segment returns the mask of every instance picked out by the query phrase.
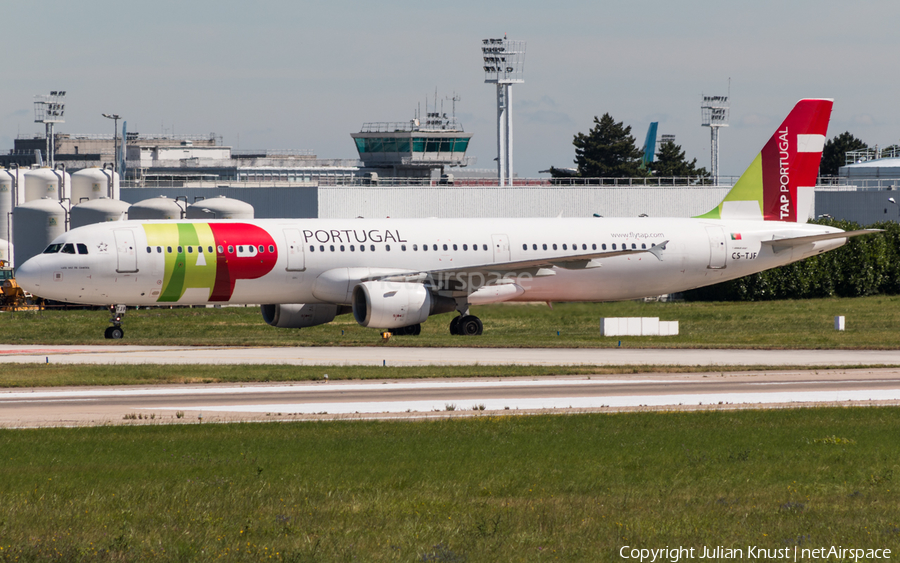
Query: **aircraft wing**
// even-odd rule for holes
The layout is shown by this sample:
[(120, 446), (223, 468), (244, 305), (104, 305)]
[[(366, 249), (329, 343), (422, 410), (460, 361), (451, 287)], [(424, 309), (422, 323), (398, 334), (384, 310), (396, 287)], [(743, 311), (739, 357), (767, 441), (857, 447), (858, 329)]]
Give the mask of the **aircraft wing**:
[(377, 279), (385, 281), (416, 282), (433, 281), (443, 288), (452, 289), (464, 286), (470, 291), (513, 275), (527, 274), (539, 277), (555, 274), (551, 269), (554, 266), (567, 269), (587, 269), (601, 267), (600, 260), (617, 256), (649, 254), (662, 261), (668, 240), (645, 249), (621, 250), (574, 254), (497, 263), (491, 263), (429, 270), (415, 273), (377, 276)]
[(762, 241), (763, 245), (770, 246), (776, 254), (794, 247), (819, 241), (838, 239), (872, 234), (884, 231), (880, 229), (861, 229), (863, 230), (848, 231), (833, 233), (788, 238), (784, 238)]

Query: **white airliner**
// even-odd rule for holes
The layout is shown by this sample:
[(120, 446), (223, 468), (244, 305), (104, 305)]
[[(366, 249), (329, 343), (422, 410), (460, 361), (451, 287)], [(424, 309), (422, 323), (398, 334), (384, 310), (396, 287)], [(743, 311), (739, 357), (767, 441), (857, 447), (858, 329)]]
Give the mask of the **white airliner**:
[[(622, 300), (677, 292), (725, 281), (794, 262), (844, 245), (849, 237), (876, 231), (848, 231), (806, 223), (833, 101), (806, 98), (795, 107), (722, 202), (709, 213), (693, 218), (380, 219), (284, 219), (241, 221), (135, 221), (111, 222), (76, 228), (57, 238), (44, 252), (19, 266), (16, 277), (23, 288), (45, 298), (83, 304), (116, 305), (121, 315), (126, 305), (262, 304), (264, 321), (276, 327), (301, 328), (330, 322), (338, 315), (352, 312), (359, 325), (415, 335), (429, 315), (458, 311), (449, 328), (452, 335), (481, 335), (483, 322), (469, 313), (469, 305), (513, 301), (549, 302)], [(114, 315), (105, 337), (123, 337), (120, 315)]]

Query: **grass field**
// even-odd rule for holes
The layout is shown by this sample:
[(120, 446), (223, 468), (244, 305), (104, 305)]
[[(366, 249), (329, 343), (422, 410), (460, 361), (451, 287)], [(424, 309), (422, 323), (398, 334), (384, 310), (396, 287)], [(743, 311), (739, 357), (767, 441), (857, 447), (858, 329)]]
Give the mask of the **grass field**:
[(900, 497), (893, 479), (900, 476), (899, 411), (890, 407), (762, 411), (499, 417), (410, 422), (331, 422), (0, 430), (0, 561), (438, 561), (443, 562), (614, 561), (622, 545), (643, 548), (722, 546), (730, 548), (781, 548), (832, 546), (900, 549)]
[[(382, 344), (379, 331), (358, 326), (351, 315), (340, 316), (330, 324), (298, 330), (273, 328), (265, 324), (257, 308), (189, 309), (145, 309), (128, 312), (125, 321), (126, 336), (121, 344), (180, 345), (376, 346), (588, 347), (638, 347), (781, 348), (825, 349), (890, 349), (900, 347), (900, 296), (745, 303), (657, 303), (629, 302), (594, 304), (556, 304), (552, 310), (543, 304), (474, 306), (471, 311), (484, 320), (485, 334), (479, 337), (454, 337), (449, 335), (450, 314), (436, 316), (423, 323), (421, 336), (396, 337)], [(0, 341), (4, 344), (117, 344), (102, 338), (108, 319), (107, 311), (75, 311), (14, 312), (0, 315)], [(647, 316), (680, 321), (679, 337), (599, 337), (600, 317)], [(833, 329), (833, 317), (844, 314), (848, 329), (842, 333)]]

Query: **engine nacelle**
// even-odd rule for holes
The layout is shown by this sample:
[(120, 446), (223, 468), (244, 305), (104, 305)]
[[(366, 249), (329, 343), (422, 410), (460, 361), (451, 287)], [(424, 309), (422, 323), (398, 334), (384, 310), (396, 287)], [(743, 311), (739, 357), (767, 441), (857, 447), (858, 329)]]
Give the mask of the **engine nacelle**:
[(334, 304), (269, 304), (261, 306), (261, 312), (264, 319), (269, 325), (281, 328), (301, 328), (314, 326), (331, 322), (338, 313), (338, 306)]
[(453, 299), (435, 296), (421, 284), (413, 283), (371, 281), (359, 284), (354, 288), (352, 296), (352, 308), (355, 319), (361, 326), (386, 329), (404, 327), (420, 323), (426, 320), (429, 315), (453, 311), (456, 305)]

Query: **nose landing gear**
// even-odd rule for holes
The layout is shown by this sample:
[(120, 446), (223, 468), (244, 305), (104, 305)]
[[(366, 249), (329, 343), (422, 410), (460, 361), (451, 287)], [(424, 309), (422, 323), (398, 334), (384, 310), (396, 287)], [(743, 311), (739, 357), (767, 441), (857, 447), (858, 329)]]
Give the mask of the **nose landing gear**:
[(110, 305), (109, 309), (111, 317), (110, 322), (114, 325), (107, 328), (104, 335), (106, 339), (122, 339), (124, 336), (124, 331), (121, 325), (126, 311), (126, 306), (118, 304), (116, 305)]

